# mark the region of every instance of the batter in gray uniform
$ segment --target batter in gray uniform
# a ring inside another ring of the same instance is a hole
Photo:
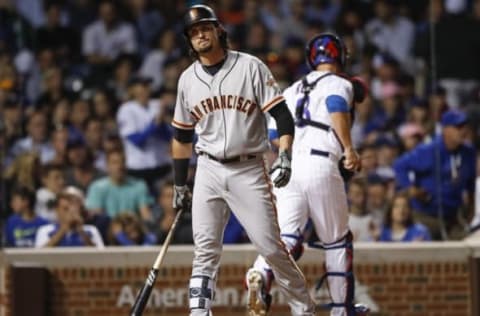
[[[271,170],[279,170],[273,181],[278,188],[286,185],[290,177],[290,152],[294,129],[294,122],[276,82],[267,67],[258,59],[250,55],[227,49],[226,32],[219,23],[212,9],[202,4],[190,7],[185,17],[185,33],[193,55],[197,60],[181,74],[178,85],[178,92],[173,123],[175,134],[172,146],[175,176],[174,208],[187,207],[191,196],[186,183],[188,162],[192,154],[192,142],[194,130],[199,137],[195,149],[199,156],[193,193],[192,220],[195,247],[189,290],[190,315],[209,315],[214,294],[215,284],[222,248],[223,232],[229,215],[227,207],[233,211],[258,251],[272,267],[275,278],[288,300],[293,315],[314,315],[314,304],[308,293],[305,279],[281,241],[271,184],[263,154],[268,148],[267,128],[265,112],[269,112],[276,119],[280,138],[280,153]],[[259,290],[262,280],[252,278],[248,283],[248,303],[249,315],[262,315],[261,306],[264,302]]]

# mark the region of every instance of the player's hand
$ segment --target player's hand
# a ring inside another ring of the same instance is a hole
[[[359,171],[361,168],[361,161],[359,156],[357,152],[352,148],[350,148],[345,150],[344,155],[345,159],[344,161],[344,165],[345,169],[352,171]]]
[[[181,209],[188,212],[191,211],[192,199],[192,195],[187,185],[180,186],[174,185],[173,207],[177,211]]]
[[[279,188],[283,187],[288,184],[291,176],[291,160],[290,156],[287,151],[281,151],[278,156],[278,157],[274,162],[270,171],[270,174],[275,176],[273,180],[275,187]]]

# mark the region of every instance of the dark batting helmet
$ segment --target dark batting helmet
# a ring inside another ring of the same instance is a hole
[[[205,5],[195,5],[190,7],[186,13],[184,17],[184,32],[187,36],[187,32],[190,27],[198,23],[205,22],[212,22],[217,25],[219,24],[217,16],[211,8]]]
[[[347,54],[346,48],[342,40],[337,36],[331,33],[322,33],[312,38],[309,42],[306,47],[306,55],[307,61],[311,69],[315,69],[319,64],[326,63],[338,63],[341,68],[344,68],[346,62]]]

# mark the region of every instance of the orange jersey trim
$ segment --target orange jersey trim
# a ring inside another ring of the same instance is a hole
[[[177,120],[172,120],[172,126],[177,127],[175,128],[183,129],[187,130],[194,129],[194,124],[186,124],[181,122],[175,121]]]
[[[261,108],[262,112],[267,112],[276,105],[281,102],[284,101],[284,97],[281,95],[276,97],[269,102],[267,103]]]

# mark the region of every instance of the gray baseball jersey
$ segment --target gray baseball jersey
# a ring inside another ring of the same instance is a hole
[[[192,225],[195,244],[190,285],[190,316],[205,316],[209,315],[222,247],[223,233],[229,214],[227,210],[231,209],[245,229],[251,241],[272,266],[273,273],[289,301],[293,315],[300,316],[313,315],[314,306],[309,294],[302,274],[289,255],[281,241],[272,188],[262,153],[268,149],[267,125],[264,113],[283,101],[284,99],[269,70],[260,60],[250,55],[234,51],[229,51],[225,62],[219,71],[213,76],[206,72],[198,61],[193,63],[180,77],[173,126],[182,129],[194,129],[198,135],[196,150],[199,154],[193,194],[192,215]],[[233,159],[239,156],[248,157],[244,160],[231,162],[220,162],[219,159]]]
[[[181,76],[179,81],[177,101],[172,125],[181,129],[194,129],[199,137],[196,146],[196,150],[208,153],[218,158],[228,158],[244,154],[259,153],[266,151],[268,147],[267,129],[265,113],[279,103],[284,100],[280,90],[268,68],[257,58],[247,54],[234,51],[229,51],[227,59],[218,73],[212,76],[205,71],[199,62],[193,63]]]

